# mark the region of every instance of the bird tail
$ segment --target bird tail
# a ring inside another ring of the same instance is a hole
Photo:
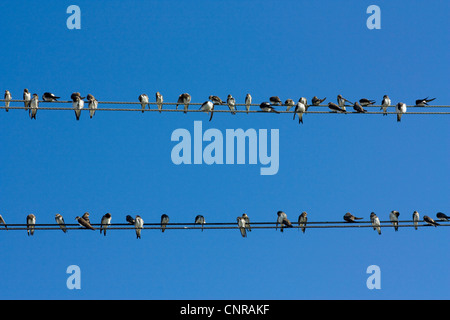
[[[303,116],[303,113],[298,116],[299,118],[299,124],[302,123],[303,125],[303,118],[302,120]]]
[[[401,115],[399,112],[397,115],[397,122],[401,122]]]
[[[188,110],[188,106],[190,105],[186,104],[185,103],[184,112],[185,113],[187,113]]]

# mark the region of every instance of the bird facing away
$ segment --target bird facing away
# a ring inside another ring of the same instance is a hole
[[[25,110],[26,111],[28,110],[30,105],[31,99],[31,95],[29,91],[25,88],[23,93],[23,97]]]
[[[399,102],[396,107],[397,115],[397,122],[400,122],[401,120],[402,114],[406,113],[407,109],[407,107],[405,103]]]
[[[61,214],[56,214],[55,219],[56,222],[60,227],[65,234],[67,231],[67,229],[63,218]]]
[[[10,112],[9,111],[8,107],[9,109],[10,102],[12,99],[12,97],[10,91],[6,90],[5,91],[4,99],[5,101],[5,108],[6,112]]]
[[[282,105],[282,103],[281,99],[277,96],[273,96],[269,98],[270,103],[273,105]]]
[[[248,216],[245,212],[242,216],[242,217],[245,221],[245,227],[247,231],[251,232],[251,230],[250,221]]]
[[[209,114],[210,111],[211,113],[209,121],[211,121],[213,116],[214,108],[214,103],[208,100],[201,105],[200,110],[205,112]]]
[[[156,102],[159,112],[161,113],[163,102],[163,96],[158,92],[156,92]]]
[[[135,223],[135,219],[132,218],[131,215],[127,215],[126,217],[126,221],[130,224],[134,225]]]
[[[34,214],[29,214],[27,217],[26,222],[27,220],[27,232],[28,236],[32,236],[34,235],[36,220],[36,218]]]
[[[100,229],[100,233],[101,235],[103,231],[104,236],[106,236],[106,231],[107,227],[111,225],[111,219],[112,217],[110,213],[107,213],[102,217],[101,222]]]
[[[391,211],[390,215],[389,217],[391,222],[394,226],[395,231],[398,231],[398,220],[399,222],[398,218],[400,214],[398,211]]]
[[[275,109],[270,103],[266,102],[262,102],[260,105],[260,109],[265,112],[274,112],[278,114],[280,113],[276,110]]]
[[[252,96],[249,94],[247,94],[245,100],[246,109],[247,113],[247,115],[249,111],[252,103]]]
[[[276,231],[279,223],[280,225],[280,231],[283,232],[284,232],[283,228],[285,227],[289,227],[292,228],[293,226],[287,217],[286,213],[282,211],[278,211],[277,213],[278,219],[277,217],[276,229]]]
[[[87,95],[87,99],[89,102],[88,106],[89,108],[90,118],[92,119],[95,114],[96,111],[98,106],[98,102],[93,95],[89,94]]]
[[[374,230],[377,230],[378,234],[381,235],[381,232],[380,221],[376,214],[373,211],[370,215],[370,219]]]
[[[236,113],[235,111],[237,110],[236,105],[236,103],[235,98],[234,98],[229,94],[227,97],[227,104],[229,108],[229,109],[234,116]]]
[[[391,105],[391,101],[389,97],[387,96],[389,95],[385,95],[384,94],[383,99],[381,103],[381,107],[380,110],[383,109],[383,116],[387,115],[387,108]]]
[[[35,92],[33,95],[32,101],[31,99],[29,113],[30,119],[35,119],[36,121],[36,116],[38,108],[39,102],[38,96]]]
[[[145,108],[148,104],[149,102],[148,95],[146,94],[142,94],[138,97],[140,104],[141,102],[142,113],[144,113]]]
[[[240,216],[238,218],[237,216],[237,221],[239,229],[240,229],[240,232],[243,238],[247,237],[246,228],[246,223],[244,218]]]
[[[419,213],[416,211],[414,211],[412,217],[412,219],[414,223],[415,230],[419,229],[418,228],[418,223],[420,219]]]
[[[361,105],[362,106],[369,106],[375,104],[376,102],[377,101],[373,100],[363,98],[359,100],[359,102]]]
[[[75,96],[74,98],[74,102],[72,103],[73,107],[75,110],[76,119],[77,121],[79,120],[81,115],[81,111],[84,107],[84,101],[83,101],[81,96]]]
[[[223,105],[222,104],[224,103],[219,97],[214,95],[210,95],[209,97],[209,101],[210,100],[215,104]]]
[[[329,102],[328,104],[328,108],[333,112],[337,112],[346,113],[346,110],[343,109],[339,107],[339,106],[332,102]]]
[[[429,104],[427,103],[430,102],[436,99],[436,98],[429,99],[429,97],[422,99],[417,99],[415,103],[416,103],[416,106],[423,107]]]
[[[314,106],[318,106],[327,99],[326,98],[326,97],[322,99],[321,99],[316,96],[315,95],[312,99],[312,105]]]
[[[143,219],[138,215],[137,215],[134,221],[135,228],[137,239],[141,239],[141,233],[144,223]]]
[[[5,221],[1,215],[0,216],[0,223],[1,225],[2,223],[7,230],[7,226]]]
[[[295,116],[297,113],[299,120],[299,124],[302,123],[303,125],[303,114],[306,110],[306,106],[301,102],[298,102],[294,110],[294,113],[293,120],[295,120]]]
[[[201,224],[202,225],[202,229],[201,229],[203,233],[203,227],[205,223],[205,218],[201,215],[197,215],[195,219],[195,223],[197,224]]]
[[[304,234],[306,230],[307,218],[307,212],[302,212],[299,216],[298,220],[299,228],[301,228],[301,229]]]
[[[286,107],[286,111],[290,111],[290,110],[295,104],[295,102],[291,99],[287,99],[284,104]]]
[[[350,213],[348,211],[343,217],[343,219],[347,222],[351,223],[355,223],[356,221],[354,220],[360,220],[364,218],[360,218],[356,217]]]
[[[430,225],[434,225],[436,228],[439,224],[440,226],[440,224],[436,222],[431,218],[427,216],[424,216],[423,218],[424,222],[425,222]]]
[[[437,218],[442,221],[449,221],[450,217],[445,214],[441,212],[438,212],[436,215]]]
[[[42,97],[43,101],[47,102],[51,102],[58,101],[56,100],[60,98],[60,97],[55,96],[53,93],[45,92]]]
[[[357,102],[355,102],[353,106],[353,109],[358,113],[366,113],[367,111],[363,109],[363,107]]]
[[[178,108],[178,104],[184,104],[184,113],[187,113],[189,105],[190,101],[191,103],[191,98],[190,94],[186,93],[180,94],[176,105],[176,111]]]
[[[161,231],[164,232],[168,223],[169,223],[169,216],[165,214],[162,214],[161,219]]]

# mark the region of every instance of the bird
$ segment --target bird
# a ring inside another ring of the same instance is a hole
[[[29,108],[31,100],[31,95],[27,88],[25,88],[23,93],[23,97],[25,109],[26,112]]]
[[[397,122],[400,122],[401,120],[402,114],[406,113],[407,109],[407,107],[405,103],[399,102],[396,107],[397,115]]]
[[[286,111],[289,111],[295,104],[295,102],[291,99],[287,99],[284,104],[287,108],[286,107]]]
[[[90,220],[89,218],[90,214],[87,212],[85,212],[82,217],[86,222],[90,224]]]
[[[209,100],[208,100],[201,105],[200,110],[205,112],[207,113],[211,112],[210,118],[209,121],[211,121],[213,116],[214,108],[214,103]]]
[[[36,119],[36,116],[38,108],[39,102],[38,96],[35,92],[33,95],[32,101],[31,99],[29,113],[30,119]]]
[[[301,229],[304,234],[306,230],[307,218],[307,212],[303,212],[299,215],[298,222],[299,226]]]
[[[278,114],[281,112],[276,111],[270,103],[266,102],[262,102],[260,105],[260,109],[263,111],[268,112],[274,112]]]
[[[278,219],[277,217],[276,229],[276,231],[279,223],[280,225],[280,231],[283,232],[283,230],[284,226],[292,228],[293,227],[291,223],[287,217],[286,213],[282,211],[278,211],[277,213]]]
[[[55,218],[56,222],[60,227],[65,234],[67,231],[67,229],[63,218],[61,214],[56,214]]]
[[[416,211],[414,211],[412,217],[412,219],[414,223],[415,230],[419,229],[418,228],[418,224],[420,217],[418,212]]]
[[[429,97],[422,99],[417,99],[415,103],[416,103],[416,106],[423,107],[429,104],[427,103],[430,102],[436,99],[436,98],[429,99]]]
[[[391,222],[394,226],[395,231],[398,231],[398,220],[399,222],[398,218],[400,214],[398,211],[391,211],[390,215],[389,216]]]
[[[227,98],[227,104],[232,114],[235,115],[236,113],[235,111],[237,110],[236,105],[235,97],[234,99],[230,93]]]
[[[195,218],[195,223],[197,224],[201,224],[202,226],[202,233],[203,231],[203,225],[205,224],[205,220],[204,216],[200,215],[197,215]]]
[[[242,237],[247,237],[246,228],[246,222],[244,218],[240,216],[236,218],[238,219],[237,220],[238,226],[240,230]]]
[[[282,103],[281,99],[277,96],[273,96],[269,98],[270,103],[273,105],[282,105]]]
[[[315,95],[312,99],[312,105],[314,106],[318,106],[327,99],[326,98],[326,97],[322,99],[321,99],[316,96]]]
[[[293,120],[295,119],[295,115],[297,114],[299,119],[299,123],[303,123],[303,114],[306,110],[306,106],[301,102],[298,102],[295,108],[294,113]]]
[[[169,223],[169,216],[165,214],[162,214],[161,219],[161,231],[164,232],[168,223]]]
[[[359,102],[361,105],[362,106],[369,106],[375,104],[376,102],[377,101],[373,100],[363,98],[359,100]]]
[[[376,214],[373,211],[370,215],[371,222],[374,230],[377,230],[378,234],[381,235],[381,232],[380,221]]]
[[[135,224],[135,219],[132,218],[131,215],[127,215],[126,217],[126,221],[130,224],[134,224],[133,225]]]
[[[163,96],[159,93],[161,92],[156,92],[156,104],[160,113],[161,113],[163,102]]]
[[[434,225],[436,228],[439,224],[440,226],[440,224],[436,222],[431,218],[427,216],[424,216],[423,218],[424,222],[426,222],[430,225]]]
[[[245,221],[245,227],[247,231],[251,232],[250,220],[249,219],[248,215],[245,213],[243,213],[242,217]]]
[[[140,104],[141,102],[142,112],[143,113],[144,113],[145,107],[148,105],[149,101],[147,94],[142,94],[138,97]]]
[[[26,219],[27,223],[27,232],[28,236],[32,236],[34,235],[36,220],[36,218],[34,214],[29,214]]]
[[[338,106],[342,108],[345,112],[346,110],[346,102],[351,103],[349,104],[354,104],[348,100],[344,98],[343,97],[343,96],[339,94],[337,97]]]
[[[76,120],[78,121],[79,120],[81,115],[81,111],[84,107],[84,100],[82,100],[82,97],[78,95],[77,95],[72,99],[74,99],[72,104],[74,109],[75,109]]]
[[[224,103],[219,97],[214,95],[210,95],[209,97],[209,101],[210,100],[215,104],[223,105],[222,104]]]
[[[7,229],[7,226],[5,221],[3,217],[0,215],[0,224],[2,224],[6,227],[4,228]]]
[[[12,97],[10,91],[6,90],[5,91],[4,99],[5,101],[5,108],[6,112],[10,112],[9,111],[8,107],[9,109],[10,102],[12,99]]]
[[[353,109],[358,113],[366,113],[367,111],[363,109],[363,107],[356,101],[353,106]]]
[[[101,222],[100,229],[100,233],[101,235],[103,231],[104,236],[106,236],[106,231],[107,227],[111,225],[111,219],[112,217],[110,213],[107,213],[102,217]]]
[[[387,108],[390,106],[391,102],[390,97],[389,99],[388,95],[385,95],[384,94],[383,99],[381,103],[382,107],[381,106],[380,110],[383,109],[383,116],[386,115],[387,115]]]
[[[86,97],[82,97],[81,96],[80,92],[75,92],[71,94],[71,100],[74,101],[75,101],[77,96],[81,97],[82,100],[83,99]]]
[[[144,222],[142,218],[138,215],[137,215],[134,221],[136,222],[134,222],[136,233],[137,239],[141,239],[141,232],[143,228]]]
[[[339,112],[346,113],[346,110],[344,110],[334,103],[333,102],[329,102],[328,105],[329,109],[333,112]]]
[[[347,222],[351,223],[355,223],[356,221],[354,220],[361,220],[364,218],[359,218],[352,215],[351,213],[347,212],[343,217],[343,219]]]
[[[80,217],[78,216],[75,218],[81,226],[86,228],[87,229],[94,230],[96,229],[92,227],[89,221],[89,219],[87,216],[87,221],[84,217],[84,214],[83,217]]]
[[[437,218],[442,221],[449,221],[450,217],[445,214],[441,212],[438,212],[436,215]]]
[[[184,113],[187,113],[189,105],[190,101],[191,103],[191,98],[190,94],[186,93],[180,94],[176,105],[176,111],[178,108],[178,104],[184,104]]]
[[[47,102],[51,102],[58,101],[56,100],[60,98],[60,97],[55,96],[53,93],[45,92],[42,97],[43,101]]]
[[[298,102],[300,102],[305,105],[305,110],[307,111],[309,106],[307,102],[307,98],[303,97],[301,97]]]
[[[247,112],[248,115],[248,111],[250,110],[250,108],[252,101],[252,96],[249,94],[247,94],[245,99],[245,103]]]
[[[89,108],[90,117],[92,120],[92,118],[95,114],[96,110],[98,106],[98,102],[93,95],[89,94],[87,95],[87,99],[89,102],[88,106]]]

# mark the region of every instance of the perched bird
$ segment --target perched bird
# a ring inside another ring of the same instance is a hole
[[[344,98],[343,97],[343,96],[339,94],[337,97],[338,106],[345,111],[346,111],[346,102],[351,103],[349,104],[354,104],[348,100]]]
[[[358,113],[366,113],[367,111],[363,109],[363,107],[356,101],[353,106],[353,109]]]
[[[308,105],[307,98],[303,97],[301,97],[298,102],[300,102],[305,106],[305,110],[307,111],[309,106]]]
[[[343,217],[343,219],[347,222],[353,223],[357,221],[354,220],[361,220],[364,218],[359,218],[352,215],[351,213],[347,212]]]
[[[135,224],[134,222],[136,233],[137,239],[141,239],[141,232],[143,228],[144,222],[142,218],[138,215],[137,215],[135,219]]]
[[[184,113],[187,113],[189,105],[189,104],[191,101],[191,97],[188,93],[184,93],[180,95],[177,102],[176,109],[178,109],[178,104],[184,104]]]
[[[102,217],[101,222],[100,229],[100,233],[101,235],[103,231],[104,236],[106,236],[106,231],[107,227],[111,225],[111,219],[112,217],[110,213],[107,213]]]
[[[398,223],[399,219],[398,218],[400,214],[398,211],[391,211],[390,215],[389,217],[391,222],[394,226],[395,231],[398,231]]]
[[[61,214],[56,214],[55,218],[56,222],[60,227],[65,234],[67,231],[67,229],[63,218]]]
[[[4,228],[7,229],[7,226],[5,221],[1,215],[0,216],[0,224],[2,224],[6,227]]]
[[[8,107],[9,109],[10,102],[12,99],[12,97],[10,91],[6,90],[5,91],[4,99],[5,101],[5,108],[6,112],[10,112],[9,111]]]
[[[29,214],[27,217],[26,222],[27,220],[27,232],[28,236],[32,236],[34,235],[36,220],[36,218],[34,214]]]
[[[251,232],[251,230],[250,221],[248,216],[245,212],[242,216],[242,217],[245,221],[245,227],[247,231]]]
[[[303,123],[303,114],[306,110],[306,106],[301,102],[298,102],[295,108],[294,113],[293,120],[295,119],[295,115],[297,114],[299,119],[299,123]]]
[[[286,111],[289,111],[291,108],[292,107],[296,104],[295,103],[292,99],[287,99],[284,104],[287,108],[286,107]]]
[[[147,95],[148,94],[142,94],[138,97],[140,104],[141,102],[142,112],[143,114],[145,109],[145,108],[148,104],[149,103],[149,99]]]
[[[33,97],[30,103],[29,115],[31,119],[36,119],[37,110],[38,110],[39,101],[38,96],[37,94],[33,94]]]
[[[236,114],[235,110],[237,110],[236,105],[236,103],[235,98],[234,98],[229,94],[227,98],[227,104],[232,114],[234,115]]]
[[[276,229],[276,231],[279,223],[280,225],[280,231],[283,232],[283,230],[284,226],[292,228],[293,227],[291,223],[287,217],[286,213],[282,211],[278,211],[277,213],[278,219],[277,217]]]
[[[25,110],[26,111],[28,110],[30,105],[31,99],[31,95],[29,91],[25,88],[23,93],[23,97]]]
[[[449,221],[450,217],[445,214],[441,212],[438,212],[436,215],[437,218],[442,221]]]
[[[92,227],[89,221],[85,220],[87,219],[82,217],[81,218],[78,216],[74,219],[78,221],[78,222],[81,226],[91,230],[95,230],[96,229]],[[87,218],[88,220],[90,219],[88,218]]]
[[[424,222],[426,222],[430,225],[434,225],[436,228],[439,224],[440,226],[440,224],[436,222],[431,218],[427,216],[424,216],[423,218]]]
[[[312,99],[312,105],[314,106],[318,106],[327,99],[326,98],[326,97],[322,99],[321,99],[316,96],[315,95]]]
[[[378,234],[381,235],[381,232],[380,221],[376,214],[373,211],[370,215],[371,222],[374,230],[377,230]]]
[[[132,218],[131,215],[127,215],[126,217],[126,221],[130,224],[134,225],[135,223],[135,219]]]
[[[71,94],[71,100],[75,102],[76,100],[76,99],[77,96],[82,98],[80,99],[84,99],[86,97],[82,97],[80,96],[82,95],[78,92],[75,92]]]
[[[209,114],[210,111],[211,113],[209,121],[211,121],[213,116],[214,108],[214,103],[208,100],[201,105],[200,110],[205,112]]]
[[[415,230],[419,229],[418,228],[418,224],[420,217],[418,212],[416,211],[414,211],[412,217],[412,219],[414,223]]]
[[[86,222],[90,224],[90,220],[89,218],[90,214],[87,212],[85,212],[82,217]]]
[[[245,99],[245,103],[247,112],[248,115],[248,111],[250,110],[250,107],[252,103],[252,96],[249,94],[247,94]]]
[[[81,115],[81,111],[84,107],[84,101],[81,96],[78,95],[74,97],[74,102],[72,103],[73,107],[75,110],[76,119],[77,121],[79,120]]]
[[[277,96],[273,96],[269,98],[270,103],[273,105],[280,105],[281,107],[282,103],[281,99]]]
[[[161,113],[163,102],[163,96],[158,92],[156,92],[156,102],[159,112]]]
[[[427,103],[430,102],[436,99],[437,98],[427,99],[430,97],[426,97],[428,98],[420,99],[416,100],[416,106],[423,107],[429,104]]]
[[[275,110],[271,104],[267,102],[262,102],[260,105],[260,109],[265,112],[274,112],[278,114],[279,114],[279,112]]]
[[[359,100],[359,102],[361,105],[362,106],[369,106],[375,104],[376,102],[377,101],[373,100],[363,98]]]
[[[202,226],[202,233],[203,231],[203,226],[205,223],[205,218],[201,215],[197,215],[195,219],[195,223],[197,224],[201,224]]]
[[[238,226],[240,230],[242,237],[247,237],[246,228],[245,229],[246,223],[244,218],[239,216],[238,218],[237,216],[237,220]]]
[[[339,106],[332,102],[329,102],[328,105],[329,109],[333,112],[339,112],[346,113],[346,110],[343,109],[339,107]]]
[[[43,101],[47,102],[51,102],[58,101],[56,100],[60,98],[60,97],[55,96],[53,93],[45,92],[42,97]]]
[[[396,107],[397,115],[397,122],[400,122],[401,120],[402,114],[406,113],[407,109],[407,107],[405,103],[399,102]]]
[[[88,104],[90,116],[91,120],[93,116],[94,116],[98,106],[98,102],[93,95],[89,94],[87,95],[87,99],[89,102],[89,106]]]
[[[219,97],[214,95],[210,95],[209,97],[209,101],[210,100],[215,104],[223,105],[222,104],[224,103]]]
[[[161,231],[164,232],[166,228],[166,226],[169,222],[169,216],[165,214],[162,214],[161,219]]]
[[[299,226],[301,229],[304,234],[306,230],[307,218],[307,214],[306,212],[302,212],[299,216],[298,221]]]
[[[383,97],[382,104],[381,102],[382,108],[381,106],[380,110],[383,109],[383,116],[386,115],[387,115],[387,108],[391,105],[391,101],[389,97],[387,96],[389,95],[384,95]]]

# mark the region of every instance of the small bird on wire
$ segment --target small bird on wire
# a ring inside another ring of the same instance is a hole
[[[147,94],[142,94],[138,97],[140,104],[141,102],[142,113],[144,113],[145,109],[145,108],[148,104],[149,103],[149,99]]]
[[[200,110],[209,114],[211,112],[209,121],[211,121],[213,116],[214,110],[214,103],[212,101],[208,100],[209,101],[204,102],[201,106],[199,110]]]
[[[400,122],[401,120],[402,115],[407,112],[407,107],[405,103],[399,102],[396,107],[397,115],[397,122]]]
[[[429,99],[429,97],[422,99],[417,99],[415,103],[416,103],[416,106],[423,107],[427,106],[428,104],[428,102],[434,101],[436,98]]]
[[[55,220],[56,222],[60,227],[65,234],[67,231],[67,229],[62,215],[60,214],[56,214],[55,216]]]
[[[283,232],[284,232],[283,228],[286,227],[292,228],[293,226],[289,219],[287,217],[286,213],[282,211],[278,211],[277,213],[278,219],[277,217],[276,229],[276,231],[279,223],[280,225],[280,231]]]
[[[390,215],[389,216],[391,222],[394,226],[395,231],[398,231],[398,224],[399,220],[398,218],[400,214],[398,211],[391,211]]]
[[[247,94],[245,100],[246,109],[247,113],[247,115],[249,111],[252,103],[252,96],[249,94]]]
[[[361,105],[362,106],[369,106],[375,104],[376,102],[375,100],[365,99],[367,98],[363,98],[359,100],[359,102]]]
[[[55,96],[53,93],[45,92],[42,97],[43,101],[48,102],[56,102],[60,97]]]
[[[425,222],[430,225],[432,225],[436,227],[440,225],[440,224],[434,221],[431,217],[425,216],[423,218],[424,222]]]
[[[203,233],[203,227],[205,223],[205,219],[204,216],[200,215],[197,215],[195,218],[195,222],[196,224],[200,224],[202,225],[202,229],[201,229]]]
[[[93,95],[89,94],[87,95],[87,99],[89,102],[88,106],[89,108],[90,118],[92,119],[93,115],[94,116],[98,106],[98,102]]]
[[[103,231],[104,236],[106,236],[106,232],[107,228],[111,225],[111,221],[112,217],[110,213],[107,213],[102,217],[101,222],[100,229],[100,233],[101,235]]]
[[[168,223],[169,223],[169,216],[166,214],[162,214],[161,219],[161,231],[164,232]]]
[[[370,215],[370,219],[373,227],[373,229],[377,231],[380,236],[381,234],[381,232],[380,221],[376,214],[373,211]]]
[[[301,228],[301,229],[304,234],[306,230],[307,218],[307,212],[302,212],[299,216],[298,220],[299,228]]]
[[[383,112],[383,116],[387,115],[387,108],[391,105],[391,101],[388,95],[384,95],[383,98],[381,105],[380,111],[382,108]]]
[[[161,113],[162,108],[163,104],[163,96],[159,93],[161,92],[156,92],[156,104],[160,113]]]
[[[361,220],[364,218],[355,217],[355,216],[348,212],[343,216],[343,219],[347,222],[351,223],[355,223],[356,221],[354,220]]]
[[[326,97],[322,99],[321,99],[316,96],[314,96],[311,101],[313,106],[318,106],[327,99],[326,98]]]
[[[227,98],[227,104],[229,108],[229,109],[234,116],[236,113],[237,107],[236,109],[236,104],[235,97],[234,99],[230,93]]]

